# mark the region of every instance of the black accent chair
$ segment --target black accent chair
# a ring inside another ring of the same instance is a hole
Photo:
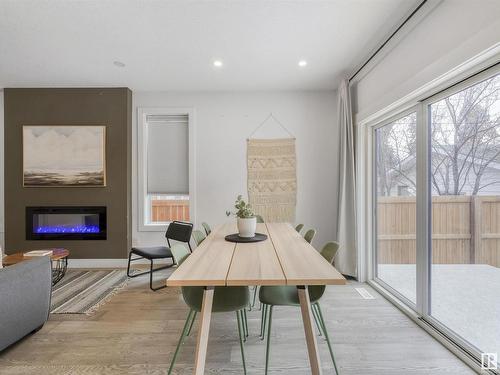
[[[175,263],[170,247],[171,247],[170,240],[187,243],[190,250],[192,252],[190,241],[193,228],[193,224],[191,223],[178,221],[172,221],[169,225],[165,235],[167,241],[168,247],[164,246],[148,247],[134,247],[130,250],[127,269],[127,276],[132,278],[146,274],[150,274],[150,289],[154,291],[167,287],[165,285],[155,288],[152,287],[153,277],[153,273],[157,271],[172,267]],[[150,260],[150,270],[133,275],[130,274],[130,263],[142,259],[146,259]],[[166,259],[168,258],[172,259],[172,263],[162,267],[153,268],[153,263],[154,259]],[[136,258],[132,258],[133,254],[138,256]]]

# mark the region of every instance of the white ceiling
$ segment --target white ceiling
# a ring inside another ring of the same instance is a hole
[[[342,75],[347,74],[367,56],[370,51],[415,5],[416,0],[356,0],[306,1],[223,0],[207,1],[171,0],[0,0],[0,87],[87,86],[127,86],[137,91],[150,90],[289,90],[334,89]],[[219,58],[225,65],[217,70],[212,63]],[[308,67],[299,68],[297,64],[300,59],[308,60]],[[125,63],[125,67],[119,68],[112,63],[116,60]]]

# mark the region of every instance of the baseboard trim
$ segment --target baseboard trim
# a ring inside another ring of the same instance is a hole
[[[68,268],[127,268],[128,258],[120,259],[73,259],[69,258],[68,261]],[[148,265],[151,263],[146,259],[141,260],[137,260],[132,263],[134,265]],[[165,259],[154,260],[155,265],[158,264],[166,264],[172,261]]]

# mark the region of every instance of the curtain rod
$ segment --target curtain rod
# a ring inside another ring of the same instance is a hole
[[[369,62],[387,45],[387,44],[404,26],[421,8],[427,1],[428,0],[423,0],[400,25],[396,28],[384,42],[377,48],[361,66],[349,79],[350,82]]]

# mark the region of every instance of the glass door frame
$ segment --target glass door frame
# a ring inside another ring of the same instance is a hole
[[[431,105],[443,99],[466,89],[496,75],[500,74],[500,64],[495,65],[482,71],[423,100],[419,103],[422,113],[421,118],[425,121],[421,125],[421,148],[417,147],[417,158],[419,151],[422,155],[421,173],[417,173],[421,180],[417,180],[417,191],[420,183],[420,187],[426,191],[420,193],[426,195],[426,201],[422,201],[419,206],[417,197],[417,226],[419,222],[418,215],[419,207],[421,210],[421,227],[425,227],[421,233],[427,240],[426,248],[419,249],[422,254],[422,261],[426,261],[426,266],[421,275],[422,301],[422,309],[418,311],[423,320],[435,328],[474,358],[480,362],[481,360],[481,350],[473,345],[464,338],[453,331],[431,315],[431,301],[432,285],[431,281],[432,271],[432,199],[431,180],[429,176],[431,159],[431,140],[430,136],[432,127],[430,109]],[[417,146],[418,144],[418,134],[417,132]],[[427,226],[423,221],[427,220]],[[417,279],[419,274],[417,269]],[[417,247],[417,255],[419,250]]]
[[[376,131],[396,121],[413,113],[417,112],[417,132],[418,130],[418,111],[419,107],[417,104],[386,118],[370,128],[372,145],[371,160],[371,206],[371,218],[371,230],[372,236],[371,240],[372,246],[372,260],[371,269],[373,280],[400,300],[414,310],[418,308],[418,293],[416,296],[416,304],[383,280],[378,277],[378,256],[377,223],[377,166],[377,151],[378,147]],[[417,269],[417,284],[418,282],[418,260],[416,265]]]
[[[371,183],[367,187],[370,198],[367,203],[368,213],[367,228],[370,233],[368,243],[369,257],[371,264],[371,273],[369,281],[387,292],[408,307],[417,314],[417,318],[430,326],[446,339],[450,341],[470,358],[481,364],[481,350],[431,316],[431,299],[432,235],[432,199],[431,180],[429,175],[431,159],[431,133],[430,108],[432,104],[500,73],[500,62],[499,62],[455,84],[450,84],[447,88],[433,93],[409,106],[403,106],[391,111],[391,115],[367,124],[367,141],[371,147],[365,175]],[[416,305],[411,301],[382,280],[377,275],[377,158],[377,143],[376,130],[392,122],[413,112],[417,112],[416,133],[417,167],[416,180]]]

